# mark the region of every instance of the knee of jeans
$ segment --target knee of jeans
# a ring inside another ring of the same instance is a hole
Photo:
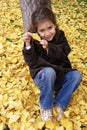
[[[80,72],[79,71],[75,71],[74,76],[75,79],[79,84],[82,80],[82,76]]]
[[[46,68],[44,74],[45,72],[45,76],[49,77],[47,78],[52,78],[56,79],[56,73],[54,69],[50,67],[48,67]]]

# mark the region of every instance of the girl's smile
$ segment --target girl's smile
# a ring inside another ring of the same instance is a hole
[[[47,41],[51,41],[55,35],[56,31],[55,27],[56,29],[56,27],[50,20],[47,20],[43,21],[43,22],[38,24],[37,27],[37,31],[41,38],[47,40]]]

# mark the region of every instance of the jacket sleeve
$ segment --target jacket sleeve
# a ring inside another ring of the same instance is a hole
[[[58,39],[56,43],[57,44],[52,44],[48,43],[49,48],[48,53],[48,57],[50,57],[54,59],[60,60],[65,57],[67,57],[71,50],[71,49],[65,36],[63,31],[59,30]]]
[[[26,47],[24,42],[24,46],[22,51],[24,58],[25,62],[29,65],[28,66],[35,68],[34,67],[37,61],[37,58],[38,56],[36,51],[37,49],[36,50],[34,44],[32,44],[30,49],[28,50],[26,50]]]
[[[31,48],[28,50],[26,50],[26,47],[24,43],[24,47],[22,51],[24,58],[25,62],[27,63],[29,67],[34,69],[34,68],[38,67],[40,61],[40,57],[39,54],[46,54],[46,52],[42,47],[41,45],[37,43],[32,41],[31,44]]]

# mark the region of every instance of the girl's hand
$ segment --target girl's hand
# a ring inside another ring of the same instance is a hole
[[[45,40],[41,40],[40,43],[44,49],[48,51],[48,42]]]
[[[30,32],[26,32],[23,36],[23,39],[26,45],[26,46],[30,46],[31,34]]]

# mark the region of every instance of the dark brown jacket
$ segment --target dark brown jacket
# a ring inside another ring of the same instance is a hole
[[[58,78],[61,79],[64,74],[69,71],[73,69],[72,68],[70,62],[68,58],[68,54],[69,54],[71,50],[68,43],[63,31],[59,30],[56,34],[52,41],[51,40],[48,44],[48,49],[49,47],[48,54],[46,50],[42,48],[42,47],[39,43],[39,42],[32,39],[31,42],[31,49],[27,50],[26,51],[25,45],[24,43],[23,53],[25,61],[28,64],[32,78],[34,78],[38,71],[40,71],[42,68],[47,67],[51,67],[55,69],[56,73]]]

